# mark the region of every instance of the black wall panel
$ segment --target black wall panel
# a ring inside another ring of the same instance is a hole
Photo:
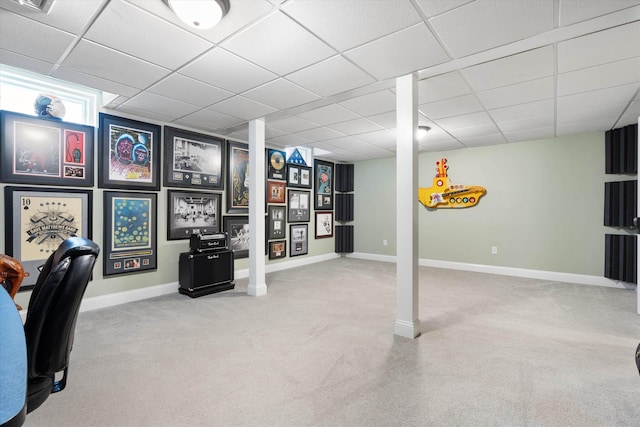
[[[637,152],[638,146],[637,141],[638,125],[634,124],[621,128],[610,130],[605,133],[605,168],[607,174],[633,174],[637,173]]]
[[[338,221],[343,222],[354,221],[354,194],[350,193],[335,193],[335,220]]]
[[[605,267],[604,276],[611,279],[637,284],[637,235],[627,235],[605,234]]]
[[[628,181],[606,182],[605,185],[604,216],[604,226],[629,227],[633,226],[633,220],[637,215],[637,180],[630,180]]]
[[[354,164],[341,164],[339,163],[335,165],[336,171],[336,183],[335,190],[339,192],[349,192],[354,191]]]
[[[354,227],[351,225],[340,225],[335,227],[335,252],[340,253],[352,253],[354,250]]]

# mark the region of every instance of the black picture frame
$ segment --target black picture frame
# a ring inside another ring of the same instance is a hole
[[[65,122],[57,119],[34,116],[8,111],[0,111],[0,181],[15,184],[90,187],[94,186],[94,143],[95,129],[91,126]]]
[[[310,191],[289,189],[288,192],[288,205],[287,203],[288,211],[287,219],[289,223],[297,222],[310,222],[311,196]]]
[[[224,231],[227,235],[229,248],[234,252],[234,259],[248,258],[249,254],[250,235],[249,224],[249,217],[245,215],[241,216],[233,215],[235,216],[223,216],[223,227]]]
[[[164,162],[163,167],[163,186],[170,187],[194,188],[224,191],[224,165],[226,140],[217,137],[167,126],[164,126],[163,133]]]
[[[268,256],[270,260],[282,258],[286,258],[287,255],[286,250],[286,240],[278,240],[269,242],[269,254]]]
[[[289,256],[292,257],[297,256],[304,255],[308,254],[308,224],[290,224],[290,233]]]
[[[247,144],[229,141],[227,145],[227,153],[228,157],[227,166],[227,203],[226,205],[227,213],[243,213],[248,212],[249,202],[249,185],[248,181],[249,163],[249,150]]]
[[[282,205],[268,205],[268,211],[267,236],[267,240],[280,239],[286,238],[286,206]]]
[[[306,188],[310,189],[312,186],[312,169],[311,167],[294,164],[287,164],[287,186],[297,188]]]
[[[145,192],[126,192],[104,191],[104,222],[103,275],[107,276],[157,270],[157,193]]]
[[[221,194],[213,192],[174,190],[167,190],[167,240],[176,240],[189,239],[192,234],[210,234],[220,232],[221,226]]]
[[[266,159],[267,163],[266,167],[267,175],[267,179],[272,180],[286,180],[286,152],[284,151],[273,149],[267,149],[267,154]]]
[[[335,167],[334,163],[315,159],[314,162],[314,189],[315,193],[314,202],[314,206],[316,210],[333,210],[334,190],[334,183]]]
[[[161,126],[136,120],[99,113],[99,126],[98,183],[98,188],[159,191],[160,185],[161,153]]]
[[[41,268],[48,258],[67,237],[78,236],[92,239],[92,221],[93,191],[81,189],[32,187],[16,187],[8,186],[4,188],[5,224],[5,252],[20,262],[28,276],[24,278],[19,291],[31,289],[35,286]]]
[[[315,213],[315,237],[316,239],[333,237],[334,231],[334,215],[333,211],[321,211]]]

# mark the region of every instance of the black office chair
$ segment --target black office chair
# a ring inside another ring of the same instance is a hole
[[[27,413],[37,409],[51,394],[63,390],[66,384],[69,356],[72,348],[76,320],[80,305],[100,249],[95,243],[88,239],[79,237],[72,237],[65,240],[47,260],[39,276],[30,298],[26,320],[24,325],[28,360]],[[63,371],[62,377],[56,380],[56,375]]]

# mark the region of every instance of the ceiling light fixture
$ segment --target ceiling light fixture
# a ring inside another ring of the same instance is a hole
[[[230,5],[228,0],[163,0],[185,24],[197,29],[209,29],[216,25],[229,11]]]
[[[432,129],[428,126],[418,126],[417,137],[419,139],[421,139],[425,137],[430,129]]]

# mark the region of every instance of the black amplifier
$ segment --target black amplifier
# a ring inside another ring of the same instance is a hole
[[[190,250],[193,252],[198,252],[227,249],[227,237],[226,233],[216,233],[214,234],[192,234],[190,237]]]

